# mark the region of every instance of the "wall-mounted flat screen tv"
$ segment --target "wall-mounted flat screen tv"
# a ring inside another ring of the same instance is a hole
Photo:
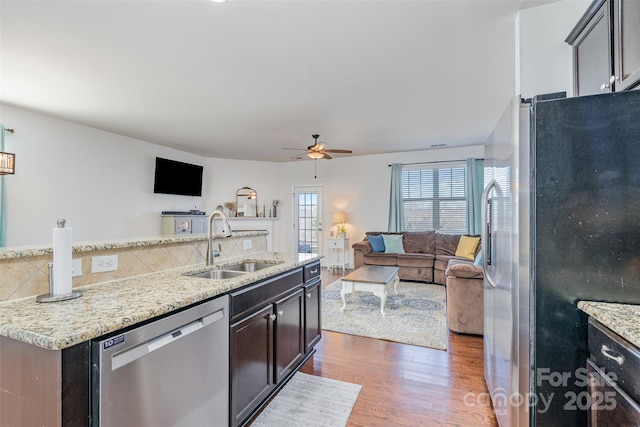
[[[202,196],[203,166],[196,165],[162,158],[156,157],[154,185],[154,193],[194,196]]]

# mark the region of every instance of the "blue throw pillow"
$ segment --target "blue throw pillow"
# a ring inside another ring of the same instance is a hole
[[[474,265],[479,266],[483,265],[482,264],[482,251],[479,251],[475,258]]]
[[[373,253],[374,252],[385,252],[385,248],[384,241],[382,235],[367,235],[367,238],[371,245]]]
[[[385,249],[385,253],[399,253],[403,254],[405,251],[403,245],[403,234],[390,234],[388,235],[382,235],[384,243]]]

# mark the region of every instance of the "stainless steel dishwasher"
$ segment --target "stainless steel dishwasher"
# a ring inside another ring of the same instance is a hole
[[[92,426],[163,426],[228,426],[229,388],[229,344],[228,295],[215,299],[123,333],[92,341]]]

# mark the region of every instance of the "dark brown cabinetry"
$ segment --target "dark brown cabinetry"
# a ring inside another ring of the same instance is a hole
[[[276,302],[274,305],[276,311],[275,346],[275,360],[276,364],[275,379],[276,383],[283,380],[300,364],[303,359],[305,354],[304,335],[304,311],[303,290],[299,289],[291,295]]]
[[[640,1],[636,0],[615,0],[613,3],[613,26],[614,58],[614,78],[616,79],[615,86],[616,91],[632,88],[640,87]]]
[[[230,345],[231,422],[233,426],[239,425],[273,390],[275,386],[273,372],[273,309],[271,303],[257,312],[232,325],[230,329]]]
[[[579,96],[624,90],[640,86],[640,3],[636,0],[594,0],[565,41],[573,47],[574,95]]]
[[[231,407],[230,426],[235,427],[245,424],[250,418],[286,380],[291,375],[296,371],[313,352],[313,348],[320,338],[320,319],[319,300],[320,278],[313,275],[306,284],[307,266],[305,266],[255,284],[231,293],[230,356],[230,393]],[[313,332],[310,341],[306,340],[308,328]],[[319,276],[319,262],[314,269]],[[313,297],[306,297],[308,292]],[[314,300],[310,304],[307,299]]]
[[[320,262],[315,262],[304,267],[303,274],[305,283],[304,288],[305,322],[304,320],[305,329],[304,333],[305,353],[310,353],[321,338],[321,295]]]
[[[640,399],[640,351],[633,345],[598,322],[590,318],[588,325],[588,336],[590,356],[587,362],[588,395],[584,398],[576,395],[575,404],[588,406],[590,414],[589,419],[589,427],[605,427],[636,426],[640,425],[640,407],[638,403]]]
[[[312,351],[316,344],[320,341],[321,337],[321,282],[319,278],[305,285],[304,293],[305,311],[305,353]]]

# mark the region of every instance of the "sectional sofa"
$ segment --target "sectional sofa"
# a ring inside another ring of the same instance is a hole
[[[476,248],[472,253],[466,253],[466,257],[457,256],[460,252],[461,234],[447,234],[434,231],[422,232],[367,232],[364,239],[352,245],[354,253],[354,268],[367,265],[397,266],[399,270],[398,274],[401,280],[428,282],[447,286],[447,312],[449,328],[455,332],[481,335],[483,331],[483,277],[482,268],[474,262],[481,248],[479,240]],[[401,239],[403,252],[375,251],[368,237],[377,242],[382,235],[395,235],[397,240]],[[463,242],[468,242],[472,236],[467,236]]]
[[[354,252],[354,267],[358,268],[363,265],[372,265],[395,266],[399,267],[399,276],[401,280],[406,280],[430,282],[446,285],[446,273],[450,260],[455,260],[473,265],[474,259],[466,259],[455,255],[462,235],[458,234],[447,234],[434,231],[426,231],[424,232],[367,232],[363,240],[352,245]],[[367,236],[380,236],[383,235],[397,235],[402,236],[402,242],[404,253],[388,252],[375,252]],[[473,257],[480,251],[479,243]]]

